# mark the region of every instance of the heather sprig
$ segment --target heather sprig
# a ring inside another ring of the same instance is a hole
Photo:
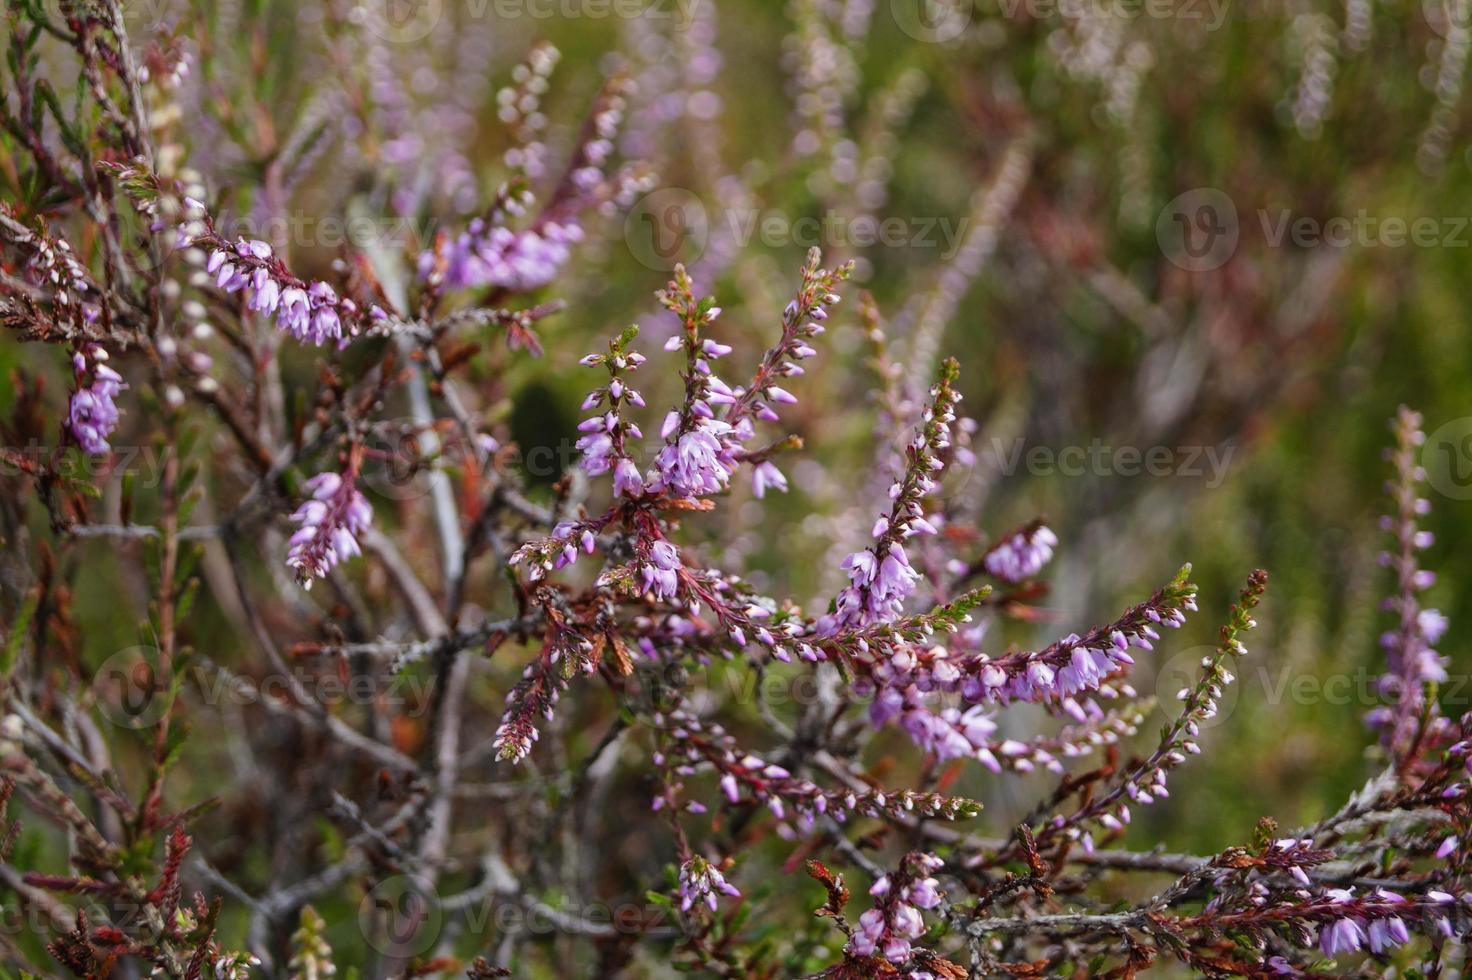
[[[965,798],[910,791],[890,791],[870,786],[823,787],[742,747],[719,723],[704,721],[686,704],[655,712],[651,719],[659,738],[655,764],[668,770],[663,791],[655,800],[656,810],[673,804],[685,790],[684,780],[708,772],[715,776],[727,809],[753,804],[765,807],[779,822],[784,836],[795,838],[812,833],[820,820],[827,818],[841,824],[856,818],[899,818],[913,816],[952,821],[972,817],[981,810],[981,804]],[[692,798],[682,805],[687,812],[701,813],[708,807]]]
[[[1175,719],[1162,730],[1158,744],[1148,757],[1128,767],[1115,778],[1113,786],[1096,795],[1073,813],[1048,820],[1035,829],[1037,839],[1042,842],[1062,833],[1091,845],[1078,828],[1092,822],[1112,831],[1121,830],[1131,819],[1130,804],[1147,805],[1168,796],[1168,773],[1201,750],[1197,740],[1201,723],[1214,717],[1225,686],[1236,680],[1228,665],[1248,653],[1240,637],[1257,625],[1251,614],[1266,590],[1267,573],[1260,570],[1253,573],[1230,612],[1216,649],[1201,660],[1202,673],[1194,685],[1177,692],[1183,707]]]
[[[660,429],[665,445],[657,455],[649,486],[652,491],[692,497],[715,493],[725,488],[736,466],[735,444],[751,436],[750,423],[738,430],[716,415],[716,407],[735,404],[736,394],[714,371],[711,363],[731,353],[732,348],[703,335],[721,312],[713,297],[695,298],[693,283],[682,264],[674,269],[674,278],[658,296],[660,303],[680,320],[680,330],[665,344],[666,351],[679,351],[685,354],[685,391],[682,406],[667,413]]]
[[[1420,415],[1402,406],[1394,422],[1395,447],[1387,452],[1396,474],[1387,486],[1394,512],[1382,518],[1381,527],[1392,536],[1392,548],[1381,554],[1380,561],[1395,574],[1395,593],[1385,601],[1385,609],[1395,617],[1395,626],[1381,636],[1380,643],[1386,655],[1387,669],[1379,683],[1379,693],[1391,703],[1367,713],[1367,723],[1381,732],[1382,742],[1400,764],[1409,765],[1427,748],[1427,739],[1434,745],[1446,728],[1435,697],[1436,686],[1448,679],[1446,659],[1433,648],[1447,629],[1447,618],[1435,609],[1423,607],[1419,596],[1436,581],[1434,573],[1421,567],[1419,554],[1434,543],[1432,532],[1421,529],[1419,523],[1430,511],[1430,501],[1421,495],[1424,473],[1415,459],[1425,440]]]
[[[637,462],[630,455],[628,439],[642,439],[642,432],[637,424],[624,418],[623,411],[627,405],[643,408],[646,402],[637,390],[628,386],[626,377],[646,361],[644,356],[630,347],[638,332],[637,326],[632,326],[610,342],[607,354],[590,354],[582,359],[581,364],[591,367],[604,366],[609,374],[609,385],[593,389],[581,406],[586,411],[606,406],[606,410],[586,420],[578,427],[583,434],[576,447],[583,452],[582,467],[589,475],[596,476],[612,470],[614,496],[633,498],[643,494],[644,485]]]
[[[944,901],[939,882],[932,874],[944,867],[944,862],[934,854],[912,852],[903,858],[896,872],[878,877],[868,892],[875,898],[875,905],[861,915],[847,950],[850,955],[863,958],[878,954],[893,964],[905,964],[913,956],[913,943],[927,931],[922,912],[934,909]]]
[[[804,372],[800,362],[817,355],[809,342],[826,332],[829,307],[841,302],[837,287],[852,275],[855,265],[851,260],[831,270],[821,267],[821,252],[815,248],[810,250],[801,272],[801,284],[797,295],[784,309],[779,341],[767,350],[751,382],[738,393],[726,416],[727,423],[735,426],[750,413],[765,421],[778,421],[778,416],[773,404],[792,404],[797,398],[776,383],[780,378],[801,376]]]
[[[420,256],[420,277],[456,290],[488,288],[502,295],[535,290],[552,282],[570,258],[573,246],[586,237],[580,214],[590,208],[612,213],[627,205],[647,181],[635,167],[609,172],[617,136],[626,108],[629,84],[624,76],[611,77],[595,102],[562,177],[551,190],[544,206],[525,228],[514,230],[507,222],[528,212],[536,198],[526,182],[543,176],[546,147],[535,137],[546,122],[539,109],[540,96],[558,59],[556,49],[544,44],[534,47],[526,62],[514,72],[515,86],[502,89],[497,98],[501,117],[510,125],[519,144],[507,151],[505,161],[513,171],[486,215],[475,219],[441,251],[427,251]]]
[[[727,881],[722,871],[718,867],[699,855],[694,855],[681,865],[679,876],[679,898],[681,911],[687,913],[699,905],[704,905],[711,913],[717,909],[719,898],[723,896],[737,898],[741,897],[741,892]]]
[[[111,449],[108,439],[118,424],[121,413],[115,401],[120,392],[128,387],[119,374],[108,365],[108,352],[98,344],[86,344],[73,355],[73,368],[76,387],[69,400],[67,428],[85,453],[96,455],[107,454]]]
[[[844,628],[892,621],[902,612],[904,603],[914,589],[920,575],[911,565],[902,542],[917,534],[936,534],[937,528],[926,519],[923,501],[937,486],[936,479],[943,466],[942,453],[950,444],[950,426],[955,420],[954,410],[961,397],[954,387],[960,370],[955,359],[947,359],[931,392],[931,403],[922,416],[914,436],[906,450],[907,466],[901,478],[889,488],[891,503],[888,514],[880,517],[873,528],[874,545],[851,555],[842,562],[851,582],[836,597],[833,610],[819,621],[819,631],[830,636]]]
[[[302,487],[305,500],[290,517],[299,526],[291,537],[286,565],[292,568],[303,588],[310,589],[314,580],[323,578],[342,561],[361,554],[360,538],[372,523],[373,513],[371,506],[356,485],[362,450],[355,448],[344,473],[325,472],[311,478]]]
[[[373,322],[387,319],[387,314],[375,303],[364,312],[352,299],[340,296],[330,284],[316,280],[302,280],[291,273],[266,241],[241,238],[232,243],[220,238],[206,218],[207,231],[189,236],[188,243],[207,251],[205,270],[216,287],[228,293],[245,290],[247,308],[274,320],[279,329],[300,341],[320,347],[328,342],[341,347]]]
[[[1004,537],[989,549],[980,561],[981,567],[991,576],[1009,584],[1016,584],[1035,577],[1051,559],[1059,541],[1055,533],[1043,523],[1035,522],[1026,527]]]

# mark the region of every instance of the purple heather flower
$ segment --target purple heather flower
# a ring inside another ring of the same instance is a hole
[[[937,880],[931,876],[914,882],[910,887],[908,894],[909,901],[921,909],[931,909],[939,905],[942,900]]]
[[[371,525],[372,508],[353,482],[328,471],[313,478],[302,487],[309,497],[291,517],[300,526],[290,540],[287,564],[294,569],[304,588],[310,588],[314,579],[323,577],[342,560],[362,553],[357,538]]]
[[[740,897],[740,891],[727,882],[723,874],[713,865],[700,856],[693,856],[682,865],[679,876],[679,893],[681,910],[687,912],[698,903],[702,902],[713,912],[717,907],[718,895],[722,894],[732,897]]]
[[[880,940],[888,928],[882,910],[872,907],[860,916],[859,928],[854,934],[849,948],[852,953],[858,956],[872,956],[877,949]]]
[[[1447,617],[1437,609],[1424,609],[1417,616],[1417,626],[1426,642],[1430,644],[1436,644],[1444,634],[1449,624]]]
[[[1345,917],[1324,925],[1320,930],[1320,947],[1325,957],[1332,958],[1341,953],[1355,952],[1363,947],[1367,938],[1363,929],[1355,918]]]
[[[643,481],[637,466],[630,458],[620,458],[615,467],[613,483],[615,495],[631,497],[640,495],[644,488]]]
[[[642,565],[640,569],[643,587],[654,594],[657,599],[673,599],[678,591],[680,561],[678,551],[669,541],[655,541],[649,550],[649,561]]]
[[[285,273],[279,263],[272,264],[272,250],[266,242],[241,240],[226,248],[216,248],[207,259],[206,269],[214,278],[217,287],[227,292],[246,291],[248,308],[267,316],[275,316],[278,328],[300,341],[320,346],[330,341],[343,343],[345,323],[354,320],[360,311],[351,300],[340,298],[329,284],[317,280],[303,285]],[[383,318],[383,311],[375,306],[368,313],[375,318]]]
[[[1058,540],[1053,531],[1044,524],[1029,532],[1025,531],[1019,532],[995,547],[985,556],[984,565],[987,573],[1006,582],[1015,583],[1034,577],[1051,559]]]
[[[952,387],[957,370],[954,361],[948,362],[941,380],[931,391],[932,405],[924,411],[908,450],[909,463],[903,476],[890,489],[892,504],[889,513],[880,517],[873,528],[874,546],[848,556],[840,566],[849,572],[850,584],[837,595],[833,612],[819,619],[818,632],[831,636],[841,628],[891,622],[902,614],[905,602],[921,577],[912,567],[901,541],[917,533],[934,533],[935,527],[924,519],[923,498],[937,487],[933,475],[944,466],[940,455],[950,444],[950,425],[955,419],[953,410],[960,397]]]
[[[643,438],[638,425],[623,418],[622,411],[627,402],[641,407],[644,403],[639,393],[628,385],[626,374],[636,370],[646,359],[628,346],[636,332],[632,330],[609,343],[608,354],[589,354],[580,360],[584,366],[603,366],[609,371],[609,385],[592,390],[582,404],[585,410],[596,410],[607,401],[608,409],[581,422],[578,430],[584,434],[575,444],[583,454],[581,465],[589,475],[600,475],[612,469],[614,495],[622,497],[637,497],[645,492],[645,482],[637,465],[628,454],[626,443],[628,437]]]
[[[700,418],[692,430],[679,436],[677,440],[664,446],[656,457],[659,485],[684,495],[695,495],[716,493],[723,489],[729,480],[734,464],[730,451],[721,440],[732,433],[732,427],[723,422],[710,418]]]
[[[1369,924],[1368,931],[1369,944],[1372,952],[1379,954],[1409,941],[1409,932],[1403,920],[1397,916],[1386,919],[1373,921]]]
[[[752,472],[752,485],[754,495],[758,498],[762,498],[768,488],[774,488],[785,493],[788,488],[787,479],[775,465],[769,461],[763,461],[754,466]]]
[[[520,291],[532,290],[547,284],[556,276],[571,254],[570,246],[583,239],[583,231],[576,221],[548,222],[540,227],[517,232],[504,227],[486,228],[483,221],[477,220],[447,248],[446,283],[453,288],[477,288],[491,286]]]
[[[101,346],[90,344],[74,355],[73,364],[78,384],[77,390],[71,396],[68,409],[67,426],[84,452],[95,455],[106,454],[112,450],[107,437],[116,429],[120,414],[115,399],[119,392],[127,388],[120,375],[107,365],[108,354]],[[90,375],[90,384],[82,384]]]

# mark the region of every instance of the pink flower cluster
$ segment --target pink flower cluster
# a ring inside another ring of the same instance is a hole
[[[1317,930],[1317,946],[1327,959],[1367,950],[1377,956],[1382,956],[1411,941],[1413,925],[1440,940],[1455,939],[1459,931],[1452,921],[1458,913],[1458,905],[1472,905],[1472,894],[1458,896],[1435,887],[1413,897],[1378,887],[1362,896],[1357,895],[1355,887],[1329,888],[1317,896],[1305,886],[1293,893],[1292,898],[1323,920]],[[1267,962],[1275,973],[1300,976],[1283,958],[1274,957]],[[1252,901],[1259,906],[1267,904],[1265,898],[1256,895]]]
[[[813,832],[823,817],[842,825],[854,814],[870,817],[902,817],[917,816],[950,821],[978,812],[979,804],[964,798],[909,791],[894,791],[862,786],[829,789],[741,747],[720,724],[700,718],[685,705],[655,717],[661,743],[653,762],[672,774],[665,794],[654,798],[655,810],[663,810],[683,787],[682,779],[710,770],[716,772],[721,793],[730,808],[752,803],[764,806],[779,820],[778,833],[791,840]],[[693,799],[684,807],[691,812],[704,812],[705,807]]]
[[[956,419],[954,409],[962,397],[953,388],[955,369],[953,362],[944,378],[931,391],[932,404],[924,411],[918,428],[907,450],[908,463],[904,475],[888,489],[892,503],[889,515],[881,516],[873,527],[874,546],[851,554],[841,563],[851,582],[838,594],[833,612],[819,621],[819,632],[829,636],[841,629],[891,622],[902,613],[905,600],[909,597],[920,577],[910,562],[902,541],[918,534],[934,535],[938,529],[925,515],[923,500],[937,488],[936,476],[944,466],[942,455],[951,445],[951,425]]]
[[[722,872],[713,864],[696,854],[682,864],[679,874],[679,894],[681,911],[688,912],[698,904],[704,904],[711,911],[715,911],[718,904],[718,896],[741,897],[740,891],[728,882]]]
[[[341,561],[361,553],[358,537],[371,525],[373,514],[371,507],[352,480],[328,471],[308,480],[303,489],[309,497],[290,518],[300,526],[290,539],[287,563],[295,572],[304,588],[310,588],[314,579],[322,578]]]
[[[280,261],[274,259],[271,246],[266,241],[241,239],[232,244],[217,241],[207,260],[206,271],[213,277],[217,287],[229,293],[245,290],[249,308],[265,316],[274,316],[280,329],[302,342],[320,346],[330,341],[345,345],[345,333],[355,332],[361,312],[351,299],[340,298],[330,285],[320,281],[304,282],[291,275]],[[373,307],[369,316],[382,320],[386,315],[377,307]]]
[[[87,344],[73,354],[73,367],[78,386],[71,396],[68,407],[67,426],[84,453],[95,455],[106,454],[112,450],[108,438],[118,425],[120,414],[115,399],[120,392],[128,387],[117,372],[107,365],[108,352],[99,345]]]
[[[625,377],[645,362],[645,357],[628,346],[636,331],[631,330],[610,343],[608,354],[590,354],[580,361],[584,366],[605,366],[611,378],[607,386],[594,389],[583,402],[583,410],[591,410],[607,404],[606,410],[587,419],[578,426],[583,434],[575,445],[583,453],[582,468],[592,477],[612,470],[614,496],[635,498],[644,492],[644,481],[637,465],[628,453],[626,442],[629,438],[640,439],[643,433],[637,424],[622,417],[625,405],[644,407],[646,403],[638,391],[628,386]]]
[[[1019,531],[992,548],[984,557],[984,568],[991,576],[1009,583],[1018,583],[1035,577],[1051,559],[1058,540],[1053,531],[1045,525],[1040,525]]]
[[[455,289],[494,287],[520,292],[536,289],[552,281],[571,255],[571,246],[583,239],[583,230],[574,218],[561,223],[553,221],[518,232],[504,226],[488,227],[484,219],[476,219],[447,247],[446,284]]]
[[[529,291],[550,284],[571,256],[572,247],[585,238],[577,211],[600,202],[612,206],[611,199],[633,194],[634,187],[626,181],[605,175],[625,110],[626,83],[616,77],[606,86],[592,114],[583,141],[577,146],[561,184],[554,190],[545,210],[530,226],[517,232],[504,224],[505,219],[522,213],[533,198],[524,190],[518,194],[507,187],[489,218],[477,218],[447,247],[443,279],[450,288],[467,289],[490,287],[515,292]],[[556,50],[546,47],[539,49],[521,70],[524,89],[502,89],[503,115],[525,124],[541,118],[535,107],[556,59]],[[506,155],[509,163],[522,169],[522,177],[537,176],[544,147],[539,143],[515,149]],[[437,260],[431,251],[421,255],[420,270],[422,277],[433,269]]]
[[[870,889],[870,895],[877,899],[875,906],[862,914],[847,950],[854,955],[864,957],[880,954],[891,963],[903,964],[911,957],[913,941],[925,933],[926,926],[920,911],[936,908],[943,900],[938,881],[929,874],[943,867],[943,862],[932,853],[913,853],[906,856],[898,873],[880,877]]]

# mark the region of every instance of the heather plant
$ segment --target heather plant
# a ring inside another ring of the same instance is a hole
[[[1448,618],[1431,607],[1422,418],[1402,408],[1391,425],[1381,652],[1362,742],[1335,747],[1358,789],[1304,825],[1281,825],[1272,815],[1196,854],[1172,850],[1147,827],[1202,755],[1235,751],[1211,735],[1273,598],[1267,572],[1245,569],[1236,594],[1206,595],[1187,564],[1124,606],[1060,627],[1047,604],[1093,604],[1048,581],[1071,544],[1066,523],[1034,513],[1012,525],[984,514],[968,379],[991,368],[948,356],[947,328],[1019,206],[1047,242],[1047,206],[1021,203],[1044,139],[1015,98],[971,109],[1002,118],[1006,140],[957,249],[913,301],[885,310],[871,254],[843,241],[758,277],[728,222],[688,264],[675,261],[639,323],[605,319],[606,250],[690,152],[702,194],[735,203],[786,192],[725,161],[712,82],[721,65],[711,6],[673,32],[630,20],[630,56],[588,72],[576,121],[553,121],[558,49],[532,42],[484,104],[485,42],[391,41],[366,6],[311,5],[320,44],[300,56],[332,83],[279,93],[261,72],[272,37],[251,31],[253,5],[199,5],[153,33],[136,34],[121,0],[50,5],[10,2],[1,109],[0,326],[19,355],[3,420],[0,707],[0,963],[18,975],[317,978],[334,976],[1131,977],[1147,970],[1216,976],[1461,975],[1472,906],[1468,877],[1472,718],[1443,705]],[[902,126],[925,87],[912,64],[867,98],[858,95],[867,5],[796,2],[784,56],[792,77],[790,175],[801,193],[854,219],[883,207]],[[1112,122],[1132,120],[1145,49],[1086,10],[1072,11],[1051,51],[1088,84],[1106,83]],[[545,363],[583,396],[555,467],[522,443],[529,363]],[[322,183],[323,212],[400,230],[311,249],[287,223],[322,164],[354,179]],[[1290,117],[1307,134],[1327,118],[1325,25],[1304,19],[1293,35],[1304,65]],[[1093,269],[1092,286],[1137,313],[1158,349],[1187,344],[1117,270]],[[1147,680],[1201,620],[1221,627],[1163,705]],[[1201,394],[1201,417],[1240,411],[1256,391]],[[862,415],[862,459],[843,429],[826,418]],[[1177,403],[1155,414],[1162,429],[1197,417]],[[598,321],[596,337],[558,325],[578,312]],[[808,566],[785,575],[762,555]]]

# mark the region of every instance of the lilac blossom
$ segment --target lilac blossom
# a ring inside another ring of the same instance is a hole
[[[987,553],[984,559],[984,568],[989,575],[1009,583],[1018,583],[1035,577],[1051,559],[1058,540],[1053,531],[1045,525],[1037,525],[1019,531],[1000,542]]]
[[[853,931],[848,950],[853,956],[866,957],[878,954],[894,964],[903,964],[911,957],[914,941],[927,931],[921,911],[936,908],[943,900],[938,881],[930,874],[944,866],[943,862],[931,853],[910,853],[904,858],[897,873],[880,877],[870,889],[870,894],[877,899],[876,905],[860,916],[858,928]]]
[[[910,562],[902,541],[916,534],[935,534],[936,528],[926,517],[922,500],[937,487],[935,476],[943,467],[942,452],[950,446],[950,426],[955,420],[954,408],[961,396],[953,389],[958,370],[954,361],[949,361],[932,392],[932,404],[925,410],[918,428],[907,449],[907,467],[901,478],[888,491],[892,501],[890,512],[878,520],[874,528],[875,545],[849,555],[842,563],[851,583],[836,598],[834,611],[819,621],[819,632],[830,635],[845,627],[857,627],[889,622],[898,617],[920,577]]]
[[[1396,577],[1396,593],[1385,602],[1385,608],[1396,616],[1396,626],[1382,635],[1380,643],[1386,654],[1387,669],[1378,682],[1379,693],[1390,702],[1367,713],[1366,723],[1381,734],[1382,744],[1398,754],[1404,754],[1418,740],[1420,732],[1429,731],[1435,740],[1449,729],[1435,700],[1427,700],[1427,687],[1448,681],[1447,660],[1434,649],[1447,629],[1447,618],[1437,610],[1423,607],[1419,594],[1431,585],[1435,576],[1421,568],[1418,554],[1435,543],[1432,533],[1419,528],[1420,519],[1430,513],[1430,502],[1419,495],[1423,475],[1415,457],[1424,441],[1419,414],[1403,408],[1395,419],[1396,447],[1391,456],[1397,478],[1389,485],[1395,512],[1382,518],[1381,527],[1393,536],[1393,548],[1381,554],[1381,563],[1392,569]]]
[[[120,413],[115,400],[118,394],[127,387],[120,375],[107,364],[108,354],[100,345],[87,344],[73,355],[73,369],[78,384],[70,399],[67,417],[67,426],[84,453],[102,455],[112,451],[108,438],[118,425]]]
[[[627,406],[643,407],[645,403],[639,392],[628,385],[627,376],[644,363],[645,357],[630,347],[638,328],[631,327],[609,343],[607,354],[590,354],[582,359],[583,366],[605,366],[610,378],[608,385],[592,390],[583,403],[584,410],[603,408],[601,412],[583,421],[578,428],[582,434],[575,446],[583,453],[581,466],[591,477],[612,471],[614,495],[618,497],[635,498],[643,494],[645,486],[638,466],[629,455],[627,440],[643,438],[638,424],[626,419],[623,414]]]
[[[483,220],[477,219],[447,248],[446,282],[452,289],[494,287],[519,292],[534,290],[552,281],[570,256],[572,245],[583,239],[582,227],[573,221],[565,223],[549,222],[541,227],[515,232],[505,226],[488,228]]]
[[[196,239],[197,243],[209,249],[206,270],[218,288],[230,293],[245,290],[247,308],[267,317],[274,317],[279,328],[301,342],[320,347],[330,342],[342,347],[361,326],[363,314],[353,300],[340,297],[329,284],[319,281],[304,282],[292,275],[274,255],[271,246],[265,241],[241,239],[229,244],[210,233]],[[386,313],[374,305],[367,315],[374,320],[386,320]]]
[[[300,526],[290,539],[287,563],[295,572],[303,587],[309,589],[315,579],[322,578],[341,561],[361,554],[358,538],[371,526],[373,514],[371,506],[355,485],[353,477],[326,472],[310,479],[302,487],[308,498],[290,518]]]
[[[681,911],[688,912],[699,904],[704,904],[711,912],[717,909],[719,896],[740,897],[742,893],[727,881],[723,873],[713,864],[696,854],[682,864],[679,875],[679,893]]]

